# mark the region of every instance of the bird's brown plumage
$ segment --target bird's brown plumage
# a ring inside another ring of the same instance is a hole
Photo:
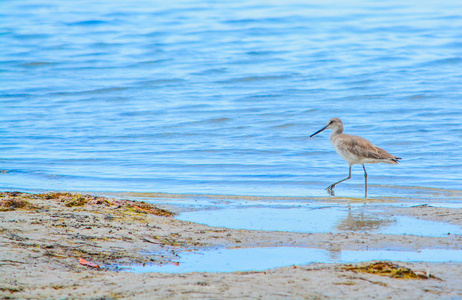
[[[337,137],[337,146],[341,152],[349,152],[357,157],[370,159],[377,160],[382,160],[387,163],[393,164],[397,164],[399,158],[392,155],[383,149],[374,145],[369,141],[361,137],[352,135],[342,134]]]

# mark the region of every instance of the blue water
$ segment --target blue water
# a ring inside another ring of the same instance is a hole
[[[260,271],[271,268],[314,263],[355,263],[373,260],[385,260],[411,262],[421,261],[422,262],[462,262],[461,250],[424,249],[419,251],[368,250],[360,251],[349,250],[337,251],[328,251],[320,249],[288,247],[272,247],[268,248],[255,248],[221,249],[199,252],[185,252],[180,254],[179,262],[178,266],[174,264],[135,266],[122,267],[121,270],[136,272],[140,273],[147,272],[177,273],[196,272],[224,272],[247,271],[253,270]]]
[[[450,235],[462,235],[462,228],[456,225],[401,216],[379,215],[380,210],[370,207],[365,211],[358,209],[349,209],[345,206],[324,207],[312,206],[286,208],[268,207],[229,208],[210,210],[201,210],[182,213],[177,218],[181,220],[205,224],[209,226],[237,229],[314,233],[345,232],[365,232],[376,234],[415,235],[433,237],[446,237]]]
[[[309,140],[308,135],[323,127],[332,116],[342,118],[347,133],[361,135],[404,160],[398,165],[368,165],[370,197],[418,197],[431,194],[444,199],[462,190],[462,2],[458,1],[347,1],[200,1],[90,1],[25,0],[0,2],[0,186],[2,190],[33,190],[110,191],[226,194],[245,195],[324,196],[328,185],[347,176],[348,166],[332,149],[326,132]],[[336,188],[337,196],[360,197],[364,194],[362,168],[355,167],[352,179]]]

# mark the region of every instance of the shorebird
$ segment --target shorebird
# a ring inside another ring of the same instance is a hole
[[[332,195],[334,195],[333,189],[338,184],[351,178],[351,170],[353,165],[361,164],[364,170],[365,184],[365,198],[367,198],[367,173],[364,164],[369,163],[377,163],[398,164],[398,160],[401,159],[376,146],[369,141],[361,137],[347,134],[343,134],[344,129],[342,121],[338,118],[331,118],[327,125],[310,136],[310,138],[327,129],[332,129],[330,140],[335,150],[349,165],[349,173],[348,177],[330,185],[327,187],[327,191]]]

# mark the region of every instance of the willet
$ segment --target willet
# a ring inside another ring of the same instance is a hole
[[[367,173],[364,164],[369,163],[379,163],[398,164],[399,157],[394,156],[382,149],[376,146],[369,141],[361,137],[347,134],[343,134],[344,127],[342,121],[338,118],[332,118],[325,127],[319,130],[310,136],[310,138],[323,131],[326,129],[332,129],[330,140],[335,150],[349,165],[349,173],[348,177],[328,186],[327,191],[332,195],[334,195],[333,189],[338,184],[351,178],[351,170],[353,165],[360,164],[364,168],[365,186],[365,196],[367,199]]]

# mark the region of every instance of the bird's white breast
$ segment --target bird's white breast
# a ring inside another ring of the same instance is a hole
[[[346,151],[337,147],[337,144],[333,143],[332,143],[334,148],[338,155],[342,157],[349,165],[360,164],[362,163],[360,158],[352,153],[348,151]]]

